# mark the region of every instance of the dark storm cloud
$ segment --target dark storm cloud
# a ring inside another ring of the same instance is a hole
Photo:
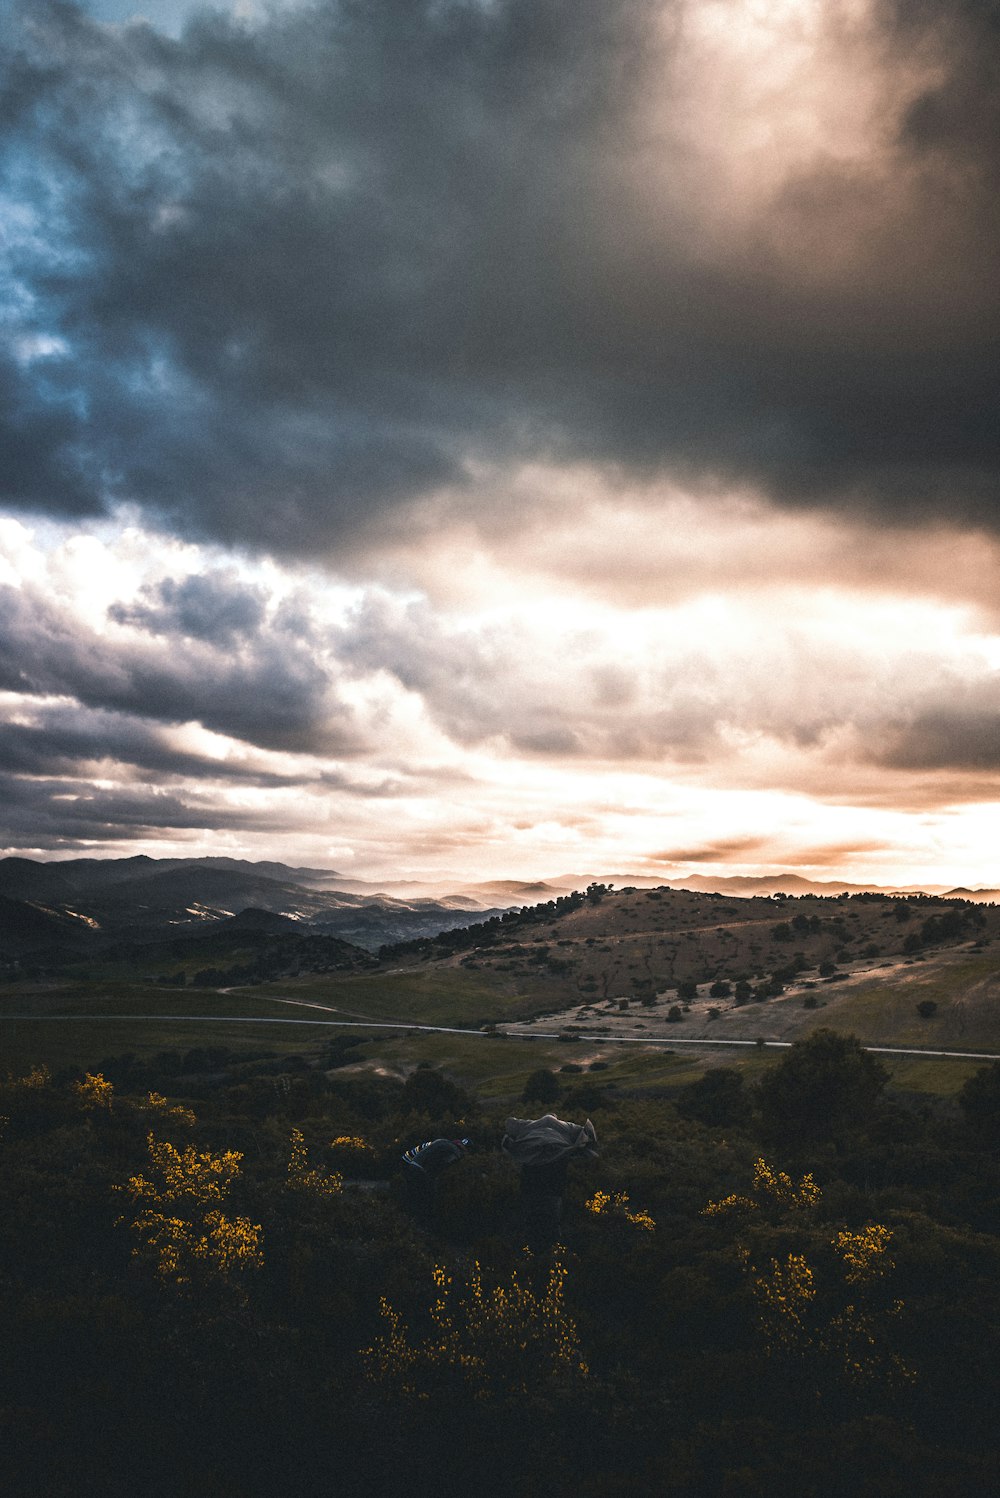
[[[216,572],[210,575],[196,574],[178,580],[167,578],[148,591],[146,599],[133,605],[114,605],[109,613],[116,622],[134,624],[158,634],[176,634],[222,646],[233,644],[256,633],[264,622],[266,599],[263,590],[242,585],[235,577]]]
[[[236,761],[222,761],[182,750],[169,742],[157,725],[119,714],[94,712],[66,706],[43,710],[37,723],[0,723],[0,772],[51,777],[94,774],[97,766],[113,765],[141,771],[147,782],[184,775],[224,782],[274,787],[302,783],[303,775],[285,776]]]
[[[119,613],[119,622],[141,622],[143,629],[128,634],[96,635],[57,602],[26,590],[0,587],[0,688],[34,697],[69,697],[83,707],[139,717],[162,723],[200,722],[207,728],[266,749],[302,752],[350,753],[360,748],[360,731],[351,709],[339,700],[330,668],[318,659],[317,641],[282,628],[278,620],[258,629],[253,638],[233,649],[234,621],[246,620],[256,597],[237,585],[227,600],[225,576],[215,579],[216,598],[210,608],[200,587],[164,583],[136,609]],[[230,622],[211,643],[198,636],[210,617]]]
[[[957,704],[914,714],[913,720],[889,730],[881,747],[873,752],[874,761],[894,769],[909,771],[943,770],[1000,773],[1000,705],[964,707]]]
[[[148,786],[102,788],[77,779],[27,780],[0,771],[0,846],[53,849],[85,843],[131,840],[145,832],[155,835],[201,831],[250,831],[287,830],[288,817],[278,819],[273,813],[234,808],[208,790],[201,794],[190,791],[183,794]]]
[[[897,90],[877,159],[842,162],[821,150],[722,236],[700,217],[697,148],[678,145],[685,100],[671,117],[673,8],[653,0],[328,1],[251,26],[204,14],[175,42],[147,27],[97,28],[67,3],[33,0],[7,22],[2,103],[6,198],[23,206],[7,273],[15,326],[62,339],[58,351],[11,365],[2,496],[11,505],[75,515],[126,498],[194,534],[306,553],[346,542],[411,498],[445,487],[474,497],[477,466],[534,458],[606,461],[640,475],[666,470],[696,482],[750,481],[784,502],[846,503],[902,519],[940,514],[1000,524],[995,378],[998,111],[994,24],[986,7],[883,6],[872,54],[934,54],[936,84]]]
[[[25,376],[16,361],[0,354],[0,456],[3,498],[16,507],[44,510],[55,507],[60,514],[83,517],[100,513],[102,505],[89,468],[85,447],[85,426],[78,413],[39,377]]]

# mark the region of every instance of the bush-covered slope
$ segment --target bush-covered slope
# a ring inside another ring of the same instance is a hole
[[[975,1498],[995,1490],[996,1335],[1000,1329],[1000,1085],[994,1068],[968,1087],[952,1119],[901,1108],[879,1067],[850,1038],[820,1036],[798,1047],[749,1088],[737,1073],[714,1072],[670,1102],[624,1101],[597,1114],[600,1159],[570,1168],[558,1240],[525,1256],[526,1218],[516,1173],[498,1149],[504,1121],[431,1067],[403,1081],[283,1064],[277,1056],[244,1060],[223,1086],[201,1091],[165,1063],[111,1062],[106,1075],[36,1071],[0,1086],[0,1184],[6,1206],[0,1229],[0,1429],[8,1494],[301,1495],[599,1495],[804,1494]],[[403,1148],[433,1135],[460,1132],[477,1147],[442,1177],[430,1219],[408,1211],[395,1165]]]

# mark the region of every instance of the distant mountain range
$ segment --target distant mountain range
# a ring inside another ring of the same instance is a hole
[[[219,857],[157,859],[140,856],[118,859],[83,858],[46,862],[16,856],[0,860],[0,960],[31,958],[57,964],[126,940],[132,947],[192,934],[241,916],[260,925],[265,915],[284,918],[291,929],[341,940],[372,952],[382,946],[427,937],[485,920],[513,907],[532,906],[595,883],[626,889],[668,888],[748,897],[773,894],[833,896],[845,892],[917,893],[915,889],[889,891],[873,885],[812,881],[793,874],[770,877],[694,875],[670,881],[647,875],[564,875],[541,881],[498,880],[478,882],[461,889],[431,888],[409,881],[380,885],[344,878],[332,870]],[[983,902],[1000,901],[1000,890],[947,890],[937,885],[924,892]]]
[[[515,902],[508,898],[493,905],[469,895],[399,897],[380,892],[353,892],[330,887],[338,877],[332,871],[214,857],[191,859],[154,859],[141,856],[122,859],[74,859],[48,863],[14,856],[0,861],[0,958],[36,957],[44,962],[63,961],[126,939],[133,945],[157,941],[165,935],[190,934],[249,912],[283,917],[303,931],[337,938],[372,951],[384,944],[437,934],[501,912]]]
[[[842,881],[816,881],[792,874],[776,876],[738,876],[718,877],[697,875],[655,883],[678,889],[682,888],[702,892],[748,896],[782,894],[793,895],[812,894],[829,897],[844,893],[928,894],[941,895],[946,894],[946,887],[939,885],[882,886],[872,883],[853,883]],[[971,898],[970,892],[965,892],[964,898]]]
[[[541,885],[531,887],[558,893],[585,888],[592,883],[611,885],[620,890],[631,887],[641,889],[660,888],[685,889],[701,893],[716,893],[748,897],[778,894],[796,895],[811,894],[828,898],[843,893],[925,894],[988,903],[1000,902],[1000,890],[991,888],[971,889],[963,887],[951,888],[942,884],[881,885],[874,883],[854,883],[838,880],[820,881],[793,874],[766,876],[727,876],[691,875],[680,877],[621,874],[581,874],[553,877]],[[502,886],[479,885],[471,887],[478,890],[493,889]]]

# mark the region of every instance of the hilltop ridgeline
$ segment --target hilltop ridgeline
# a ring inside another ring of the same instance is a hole
[[[219,858],[182,860],[138,858],[114,860],[81,859],[49,864],[16,857],[0,860],[0,975],[11,977],[95,961],[132,964],[171,982],[246,983],[304,972],[363,971],[381,961],[455,964],[568,1001],[626,996],[643,1002],[672,989],[683,999],[698,984],[713,986],[713,996],[741,1002],[773,996],[804,973],[824,978],[851,959],[916,955],[925,948],[992,939],[1000,918],[981,892],[952,896],[863,891],[735,894],[668,887],[619,889],[594,879],[584,888],[556,893],[557,883],[480,886],[479,894],[507,898],[539,889],[551,895],[535,904],[483,909],[471,893],[432,899],[349,892],[332,887],[338,876],[327,871]]]
[[[450,962],[549,985],[564,998],[603,999],[619,996],[651,1001],[656,994],[674,988],[682,998],[692,996],[697,985],[713,985],[713,996],[741,1002],[775,996],[796,977],[813,972],[820,979],[834,975],[838,965],[862,958],[914,957],[926,949],[970,942],[987,943],[1000,933],[1000,907],[947,897],[866,892],[823,897],[812,895],[744,898],[668,888],[618,891],[596,882],[584,890],[426,938],[382,947],[382,961]]]

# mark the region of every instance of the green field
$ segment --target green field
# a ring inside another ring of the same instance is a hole
[[[312,975],[233,991],[233,996],[287,998],[330,1005],[348,1018],[412,1021],[418,1023],[480,1027],[483,1023],[530,1017],[552,1008],[552,998],[541,983],[517,982],[502,975],[486,972],[471,973],[453,966],[430,965],[368,974]]]
[[[441,1067],[482,1098],[518,1098],[531,1071],[575,1062],[586,1068],[595,1058],[608,1064],[591,1078],[624,1090],[674,1089],[720,1063],[752,1073],[774,1061],[775,1055],[746,1048],[699,1050],[689,1046],[618,1045],[609,1040],[562,1042],[551,1038],[423,1033],[408,1026],[441,1025],[478,1032],[485,1023],[527,1019],[550,1011],[553,996],[542,981],[442,964],[423,964],[387,972],[312,975],[228,990],[158,986],[148,981],[101,980],[11,984],[0,990],[0,1073],[24,1071],[42,1061],[54,1069],[74,1064],[93,1068],[109,1056],[217,1046],[239,1053],[299,1054],[318,1059],[331,1038],[353,1032],[369,1037],[358,1055],[363,1064],[403,1077],[422,1060]],[[786,1012],[796,1023],[787,1040],[823,1024],[872,1044],[1000,1051],[1000,986],[996,986],[997,957],[965,950],[906,966],[842,990],[826,989],[821,1011],[805,1014],[799,1001],[779,1000],[753,1017],[755,1025]],[[930,1095],[952,1096],[983,1062],[943,1058],[883,1058],[899,1089]],[[916,1006],[927,999],[938,1005],[933,1015],[921,1018]]]
[[[993,987],[998,965],[996,955],[963,953],[938,955],[933,962],[912,965],[887,980],[873,979],[838,995],[821,1022],[834,1023],[837,1030],[849,1030],[868,1043],[930,1048],[1000,1050],[1000,986]],[[917,1005],[928,1000],[938,1006],[933,1016],[921,1017]]]

